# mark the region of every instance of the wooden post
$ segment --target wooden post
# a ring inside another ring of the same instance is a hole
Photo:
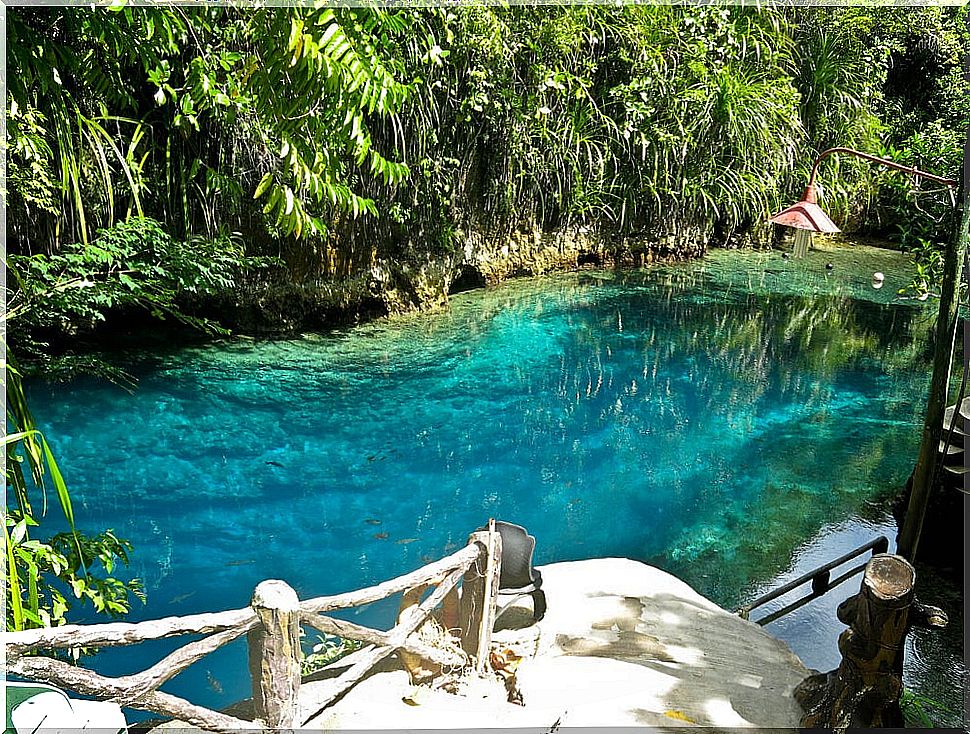
[[[496,532],[481,531],[469,535],[469,543],[476,543],[480,549],[479,557],[469,568],[463,578],[459,610],[459,621],[462,649],[471,657],[476,658],[476,670],[481,673],[488,658],[498,590],[501,558],[501,536]]]
[[[874,556],[867,565],[859,593],[842,603],[838,609],[838,619],[851,626],[838,638],[842,660],[838,670],[811,676],[795,687],[795,697],[806,712],[801,722],[801,727],[843,730],[860,727],[903,727],[903,720],[899,705],[904,645],[915,582],[915,569],[899,555],[880,554]]]
[[[477,532],[469,535],[469,544],[475,544],[479,549],[479,555],[464,574],[459,607],[459,625],[461,632],[461,647],[470,658],[476,656],[478,651],[478,641],[481,619],[483,614],[485,594],[485,571],[487,563],[488,543],[487,532]]]
[[[249,633],[249,664],[252,681],[254,716],[268,728],[292,728],[297,726],[298,697],[301,678],[301,652],[299,640],[300,609],[298,596],[292,588],[282,580],[265,580],[255,588],[251,605],[261,624]]]
[[[502,543],[501,535],[495,531],[494,520],[490,519],[488,535],[488,553],[485,578],[484,600],[485,600],[478,639],[478,648],[476,656],[476,672],[480,675],[484,674],[490,655],[491,636],[494,628],[498,593],[500,582]]]

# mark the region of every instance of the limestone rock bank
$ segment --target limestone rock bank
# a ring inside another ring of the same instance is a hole
[[[478,231],[456,232],[448,246],[432,253],[418,243],[403,246],[392,255],[379,256],[374,249],[372,260],[357,265],[350,275],[296,278],[284,268],[262,274],[248,286],[198,307],[238,333],[266,336],[278,336],[366,321],[378,317],[444,307],[449,294],[498,283],[517,276],[532,276],[587,267],[642,266],[652,263],[692,259],[703,255],[712,236],[701,226],[661,236],[633,236],[605,235],[584,227],[545,232],[539,230],[515,231],[507,235],[491,235]]]

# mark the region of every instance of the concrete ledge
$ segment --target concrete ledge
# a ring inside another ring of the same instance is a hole
[[[498,679],[469,680],[456,695],[412,686],[403,670],[375,672],[310,724],[320,729],[463,729],[581,727],[692,727],[796,729],[802,712],[791,693],[809,671],[787,647],[760,628],[722,609],[670,574],[629,559],[593,559],[541,567],[549,611],[541,622],[528,628],[498,632],[495,642],[524,656],[515,674],[524,705],[509,704],[505,687]]]

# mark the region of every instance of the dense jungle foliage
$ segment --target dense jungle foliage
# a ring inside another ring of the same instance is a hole
[[[960,61],[970,43],[967,8],[786,8],[633,6],[457,7],[446,9],[131,7],[122,2],[106,7],[16,7],[7,10],[7,344],[26,363],[50,372],[105,369],[78,347],[91,338],[166,318],[210,333],[224,326],[282,331],[432,302],[485,259],[502,256],[513,233],[577,232],[595,237],[605,257],[621,258],[632,242],[669,256],[770,238],[765,217],[800,194],[816,153],[833,145],[851,146],[956,178],[970,109],[970,91]],[[19,391],[20,374],[8,360],[8,488],[17,503],[7,509],[8,628],[60,623],[71,598],[48,583],[53,578],[110,613],[125,612],[129,590],[111,580],[113,564],[126,559],[126,545],[109,534],[87,539],[74,531],[69,493]],[[852,158],[828,160],[819,177],[825,206],[844,228],[889,237],[918,255],[929,281],[938,269],[951,201],[946,196]],[[72,532],[41,544],[34,536],[44,482],[54,488]],[[90,569],[100,558],[105,579]]]
[[[444,290],[478,248],[499,244],[513,231],[588,229],[610,243],[635,234],[649,242],[719,244],[766,240],[765,216],[798,196],[817,151],[844,144],[956,178],[970,107],[970,90],[959,64],[970,39],[965,8],[546,7],[539,9],[484,7],[415,10],[131,7],[119,4],[109,8],[15,8],[8,15],[8,244],[15,305],[47,291],[60,294],[52,314],[22,307],[9,327],[22,352],[31,350],[29,336],[83,335],[108,312],[160,304],[144,292],[159,286],[182,313],[231,316],[243,300],[272,319],[275,301],[299,288],[332,305],[331,314],[385,308],[390,284],[412,289],[431,266],[444,270]],[[931,263],[945,232],[946,194],[912,194],[913,180],[852,158],[832,158],[821,169],[822,202],[843,228],[890,236]],[[142,256],[116,247],[111,228],[132,217],[147,217]],[[193,273],[176,260],[191,251]]]

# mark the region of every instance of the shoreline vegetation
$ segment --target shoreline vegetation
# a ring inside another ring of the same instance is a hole
[[[25,365],[26,375],[60,382],[85,374],[95,374],[126,389],[137,389],[128,376],[100,358],[105,349],[150,347],[154,344],[202,345],[230,340],[286,340],[309,334],[318,335],[387,318],[412,316],[447,309],[452,296],[475,289],[496,287],[512,280],[599,269],[630,270],[702,260],[711,250],[696,244],[679,248],[663,243],[624,239],[619,242],[595,238],[588,233],[558,232],[544,235],[537,233],[512,235],[500,244],[480,248],[476,262],[465,262],[446,270],[442,267],[410,271],[408,287],[404,288],[385,271],[375,268],[366,277],[318,284],[294,284],[275,268],[265,269],[250,287],[230,292],[194,296],[187,310],[194,314],[186,319],[182,313],[162,318],[139,307],[111,313],[85,333],[51,337],[42,361]],[[828,238],[812,245],[818,252],[833,252],[859,245],[899,253],[898,243],[876,237],[848,234]],[[790,243],[779,241],[762,247],[712,248],[717,251],[733,250],[790,253]],[[910,282],[905,298],[924,301]]]
[[[691,258],[714,246],[769,246],[776,235],[765,219],[800,193],[816,152],[835,145],[852,146],[949,177],[958,173],[970,98],[960,56],[970,43],[966,8],[886,8],[606,7],[366,9],[132,7],[122,1],[105,8],[17,8],[10,11],[8,122],[8,345],[22,362],[50,372],[90,370],[83,341],[120,328],[150,329],[160,318],[213,334],[221,328],[266,335],[323,328],[442,303],[451,291],[578,264],[643,263],[652,259]],[[908,177],[851,158],[827,161],[818,181],[824,206],[846,232],[894,240],[919,263],[917,286],[929,290],[941,271],[948,201],[938,192],[916,190]]]

